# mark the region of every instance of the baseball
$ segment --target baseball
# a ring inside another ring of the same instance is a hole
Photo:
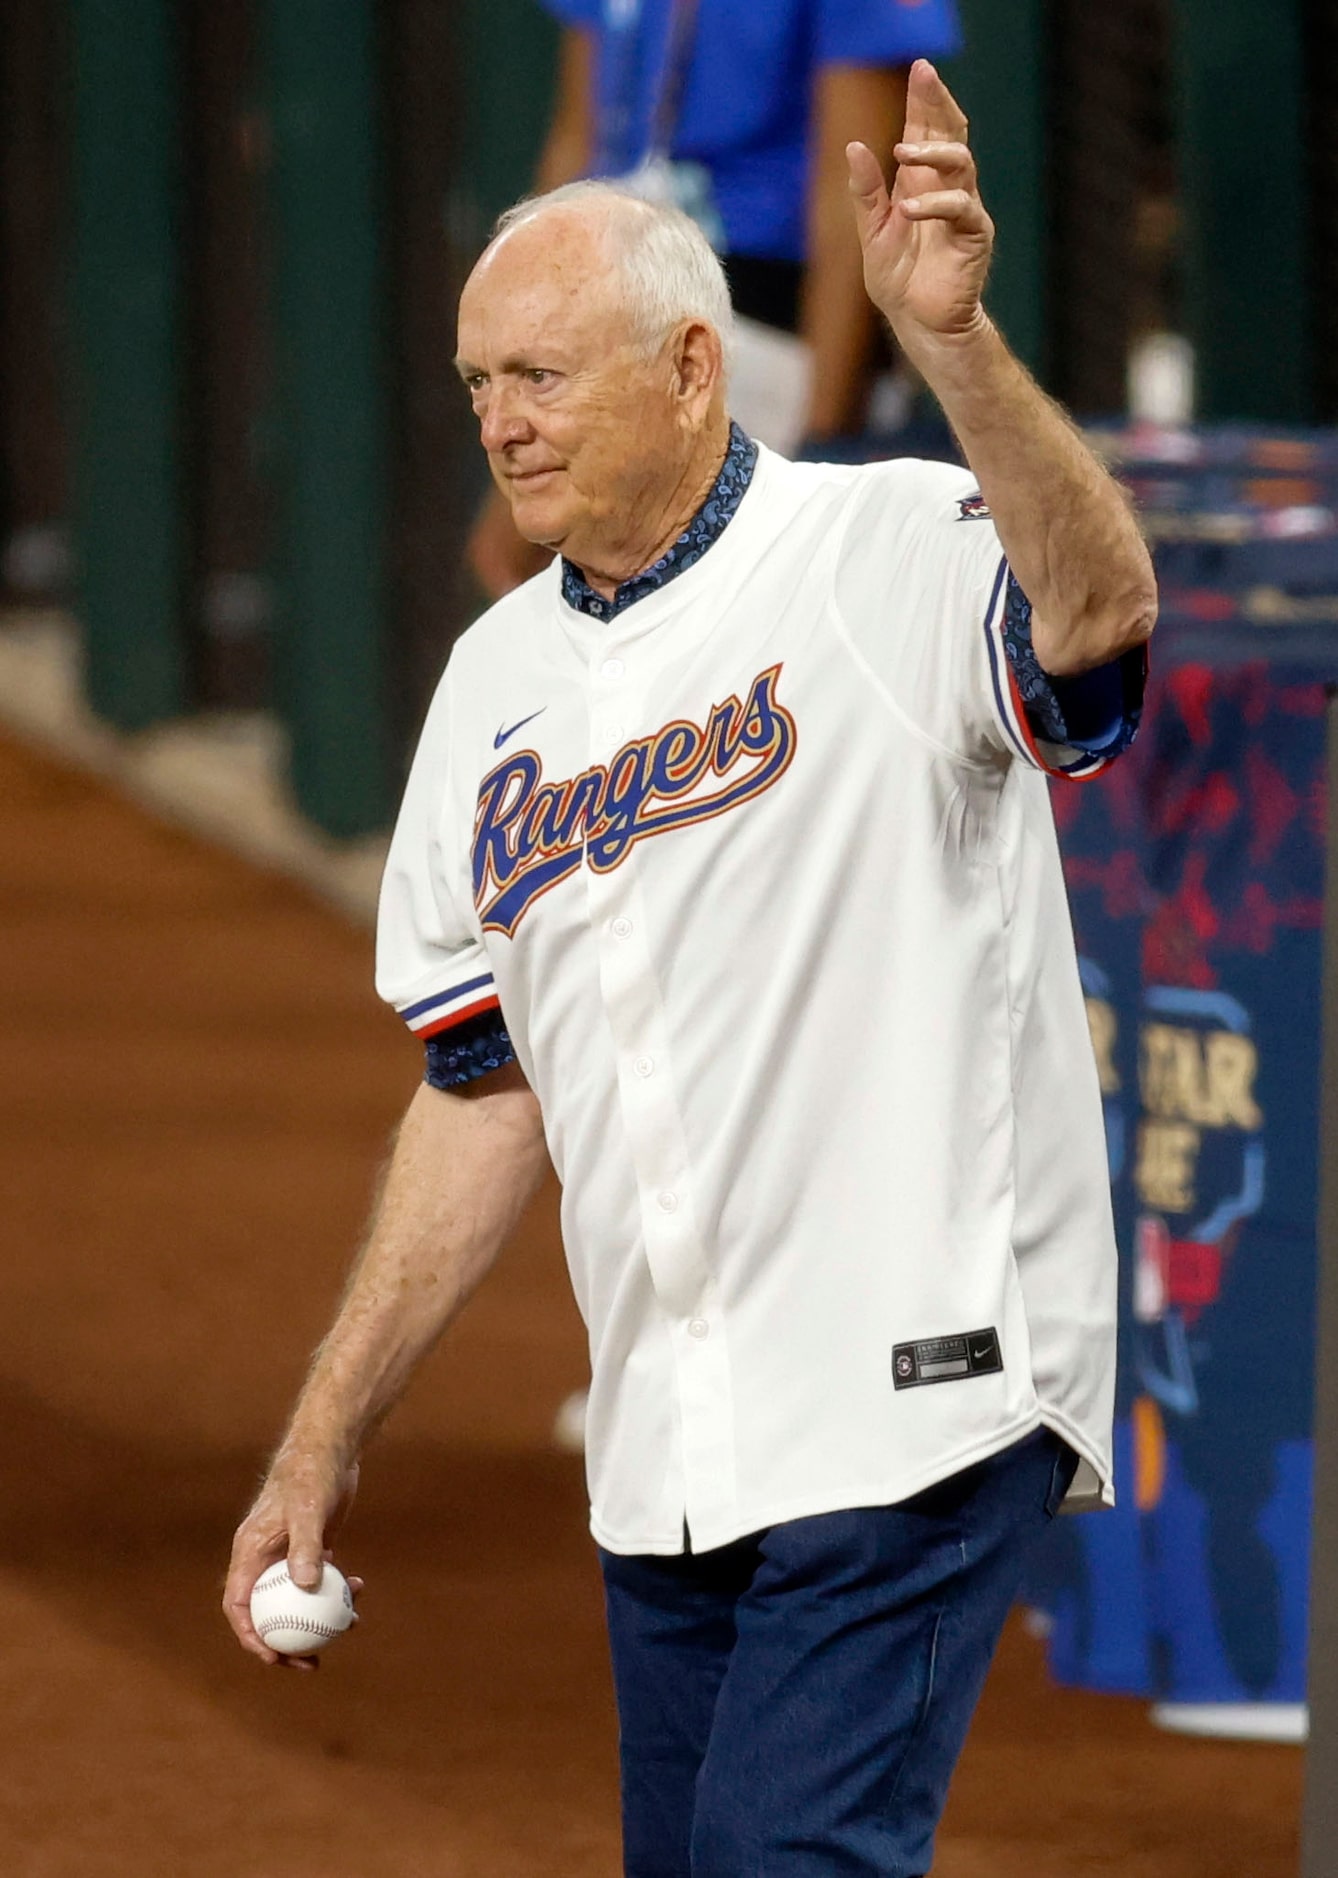
[[[353,1599],[347,1582],[337,1568],[326,1561],[318,1587],[310,1592],[293,1583],[284,1559],[270,1566],[258,1579],[251,1594],[250,1607],[252,1621],[259,1636],[272,1649],[284,1655],[312,1655],[322,1650],[330,1641],[350,1627],[355,1618]]]

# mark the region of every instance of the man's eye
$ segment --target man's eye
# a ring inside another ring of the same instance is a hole
[[[463,383],[471,394],[476,393],[482,389],[487,381],[483,373],[474,373],[466,376]]]
[[[536,384],[543,384],[549,382],[553,375],[547,368],[530,368],[524,373],[529,382]]]

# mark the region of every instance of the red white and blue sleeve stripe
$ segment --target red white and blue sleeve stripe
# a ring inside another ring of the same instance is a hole
[[[455,985],[396,1008],[400,1016],[416,1036],[425,1041],[453,1029],[479,1014],[499,1010],[499,1000],[491,972],[475,972]]]
[[[1134,740],[1140,721],[1147,670],[1146,648],[1138,646],[1107,665],[1073,677],[1055,677],[1042,670],[1031,644],[1031,605],[1002,557],[983,624],[996,714],[1009,745],[1027,763],[1052,776],[1081,780],[1101,774]]]

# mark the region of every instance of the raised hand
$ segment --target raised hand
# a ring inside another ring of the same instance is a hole
[[[967,119],[930,62],[919,59],[910,73],[904,139],[894,149],[899,166],[890,192],[877,157],[864,143],[853,143],[846,149],[868,294],[894,327],[904,347],[919,332],[950,337],[971,332],[984,321],[981,301],[995,229],[979,198],[974,160],[966,143]]]

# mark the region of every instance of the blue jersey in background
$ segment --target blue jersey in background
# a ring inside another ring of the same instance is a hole
[[[960,38],[954,0],[700,0],[682,74],[667,74],[673,12],[684,0],[543,0],[547,9],[565,24],[589,30],[596,36],[596,174],[619,175],[633,170],[649,151],[655,117],[666,92],[680,94],[667,152],[677,161],[699,164],[709,172],[726,252],[798,263],[804,261],[809,132],[814,74],[825,65],[907,66],[917,57],[943,58],[958,50]]]

